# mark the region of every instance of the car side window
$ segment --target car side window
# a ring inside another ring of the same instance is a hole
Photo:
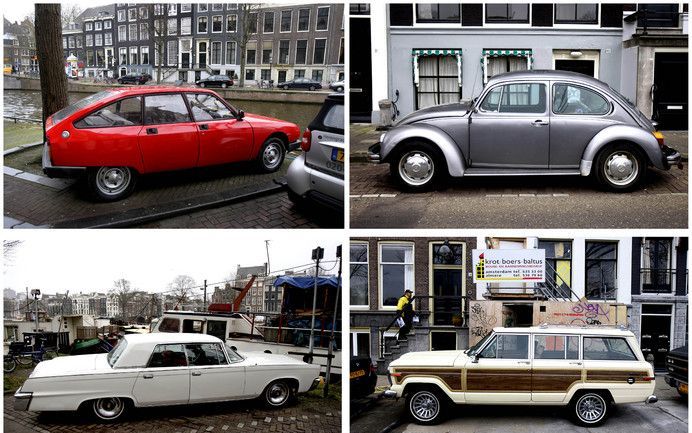
[[[575,336],[545,335],[536,335],[534,342],[534,359],[578,359],[579,355],[579,338]]]
[[[185,348],[189,365],[194,366],[223,365],[227,364],[226,358],[219,344],[211,343],[207,343],[203,344],[186,344]]]
[[[546,108],[546,93],[544,84],[534,83],[528,83],[524,84],[509,84],[504,86],[498,112],[505,113],[544,113]]]
[[[178,123],[190,121],[188,110],[181,94],[168,94],[164,95],[145,96],[145,123],[149,125]]]
[[[131,97],[123,99],[117,101],[92,113],[75,123],[76,128],[133,126],[142,124],[141,103],[141,97]]]
[[[229,345],[226,345],[226,349],[229,359],[230,363],[234,363],[239,362],[243,360],[243,357],[238,354],[233,348],[229,347]]]
[[[624,338],[616,337],[585,337],[583,339],[583,356],[584,360],[629,360],[636,361],[637,359],[633,352]]]
[[[579,86],[561,83],[553,84],[553,96],[552,109],[554,114],[571,115],[600,115],[607,114],[610,109],[610,105],[607,100],[597,93],[589,89]]]
[[[500,334],[497,340],[497,359],[528,359],[528,335]]]
[[[497,337],[495,337],[491,342],[487,344],[485,348],[483,349],[479,355],[480,358],[496,358],[497,350]]]
[[[337,104],[332,106],[330,110],[326,114],[322,123],[327,127],[344,130],[344,105]]]
[[[167,367],[174,367],[187,366],[186,353],[182,344],[162,344],[156,346],[154,349],[147,365],[148,368]]]
[[[192,94],[188,93],[186,96],[190,105],[193,116],[196,122],[205,121],[229,119],[235,118],[234,114],[215,96],[208,94]]]
[[[500,99],[502,94],[503,86],[498,86],[491,90],[486,96],[482,103],[481,102],[480,108],[482,111],[493,112],[497,112],[498,110]]]

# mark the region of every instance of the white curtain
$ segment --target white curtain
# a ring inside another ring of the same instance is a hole
[[[458,65],[456,56],[445,56],[440,58],[440,69],[439,73],[440,77],[440,104],[455,102],[459,101],[458,93],[459,89],[458,76]]]
[[[437,97],[437,93],[439,90],[437,86],[437,78],[438,73],[437,68],[437,56],[421,56],[419,59],[419,76],[418,101],[418,108],[423,108],[439,104]],[[426,92],[435,92],[433,93],[424,93]]]
[[[487,73],[488,79],[496,75],[503,73],[508,72],[506,59],[503,55],[499,57],[488,57],[488,69]]]
[[[418,100],[418,109],[431,106],[459,101],[459,66],[457,57],[446,55],[444,56],[421,56],[418,63],[419,73]]]
[[[527,70],[527,65],[528,61],[527,57],[523,57],[511,56],[509,58],[509,71],[518,71]]]

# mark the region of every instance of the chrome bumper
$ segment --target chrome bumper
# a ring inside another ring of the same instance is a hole
[[[665,161],[668,167],[678,166],[678,168],[682,169],[682,155],[677,151],[669,147],[665,146],[662,150],[664,155]]]
[[[13,406],[15,410],[20,411],[27,411],[31,402],[32,394],[31,392],[22,392],[20,388],[14,395],[14,402]]]
[[[656,403],[658,400],[657,396],[653,395],[650,395],[650,396],[646,398],[645,402],[648,404]]]
[[[397,394],[396,391],[388,390],[387,390],[383,392],[383,396],[386,398],[397,398]]]
[[[379,142],[368,148],[368,161],[375,163],[380,163],[381,161],[380,148],[381,150],[381,143]]]
[[[318,377],[314,379],[312,384],[308,391],[308,392],[313,390],[317,388],[318,385],[322,382],[322,378],[320,377]]]

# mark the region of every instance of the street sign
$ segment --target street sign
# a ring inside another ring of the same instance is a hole
[[[507,250],[499,249],[481,250],[473,249],[473,283],[486,282],[545,282],[545,250],[541,249],[517,249]]]

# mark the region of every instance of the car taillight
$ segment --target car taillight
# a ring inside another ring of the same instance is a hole
[[[654,131],[653,134],[657,141],[660,147],[663,148],[664,146],[664,137],[662,133],[658,131]]]
[[[310,150],[311,146],[311,133],[310,129],[306,128],[303,134],[301,142],[301,148],[304,152],[308,152]]]
[[[654,381],[655,379],[655,377],[653,376],[647,376],[642,378],[643,381]]]

